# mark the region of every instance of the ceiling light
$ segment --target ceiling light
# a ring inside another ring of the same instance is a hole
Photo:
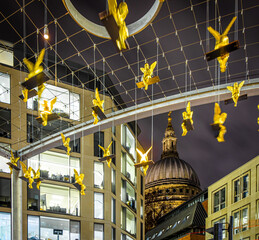
[[[49,32],[47,24],[46,23],[44,27],[44,31],[43,34],[44,32],[44,37],[46,40],[49,39]]]

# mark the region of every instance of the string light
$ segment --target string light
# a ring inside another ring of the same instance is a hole
[[[49,38],[49,32],[47,24],[45,24],[44,27],[44,32],[43,30],[44,38],[44,39],[48,40]]]

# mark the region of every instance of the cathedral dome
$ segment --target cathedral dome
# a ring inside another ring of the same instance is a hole
[[[176,184],[178,183],[191,185],[193,186],[200,187],[200,184],[199,179],[196,173],[193,169],[190,164],[189,164],[183,160],[179,159],[178,157],[168,156],[156,162],[154,165],[150,166],[145,179],[145,184],[146,188],[147,188],[164,184],[170,184],[174,183]]]

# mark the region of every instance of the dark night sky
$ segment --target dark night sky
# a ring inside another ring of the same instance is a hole
[[[183,110],[179,110],[172,113],[172,122],[178,141],[177,147],[180,158],[191,164],[198,175],[201,183],[201,187],[205,188],[234,170],[258,155],[259,153],[259,125],[257,125],[257,117],[259,117],[259,110],[256,108],[259,103],[259,96],[255,96],[238,102],[238,106],[234,108],[233,104],[224,105],[224,103],[220,103],[221,109],[228,114],[225,124],[227,130],[224,143],[218,143],[211,130],[210,124],[213,122],[214,104],[209,104],[193,107],[194,115],[194,131],[188,132],[185,137],[181,137],[182,131],[181,127],[182,119],[182,114]],[[162,141],[167,124],[167,114],[154,116],[154,161],[159,160],[162,150]],[[139,137],[139,139],[146,151],[150,147],[151,141],[151,118],[139,120],[138,123],[142,131]]]

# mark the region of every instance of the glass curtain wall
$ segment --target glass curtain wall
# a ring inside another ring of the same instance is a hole
[[[9,213],[0,212],[0,239],[7,240],[11,240],[11,214]]]
[[[121,156],[121,170],[125,177],[126,176],[134,185],[136,182],[136,171],[133,160],[130,158],[128,154],[122,151]]]
[[[126,125],[121,125],[121,143],[123,146],[127,151],[127,152],[131,154],[134,159],[136,158],[135,141],[135,140],[134,136]]]

